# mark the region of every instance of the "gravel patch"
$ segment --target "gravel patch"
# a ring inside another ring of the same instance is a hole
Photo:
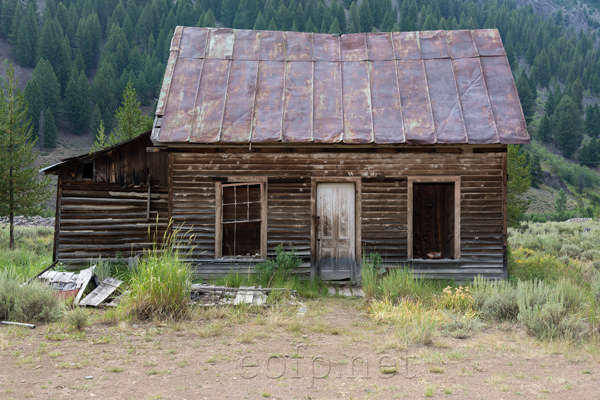
[[[39,216],[32,216],[28,217],[24,216],[14,216],[14,222],[15,226],[34,227],[38,226],[47,227],[54,227],[55,223],[55,217],[50,217],[46,218]],[[0,217],[0,225],[9,225],[9,217]]]

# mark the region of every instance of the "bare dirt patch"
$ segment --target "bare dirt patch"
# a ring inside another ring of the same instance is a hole
[[[41,326],[34,330],[0,327],[0,398],[75,399],[95,397],[105,399],[219,399],[223,398],[326,399],[358,398],[381,399],[404,398],[546,398],[555,399],[598,398],[599,351],[597,346],[571,346],[560,343],[548,344],[539,343],[514,327],[489,327],[474,337],[464,340],[436,337],[432,346],[405,345],[398,340],[393,326],[375,324],[365,316],[363,299],[327,298],[305,302],[309,311],[303,316],[296,316],[297,306],[274,307],[268,310],[218,309],[197,312],[193,321],[183,323],[106,325],[102,323],[103,312],[95,312],[94,322],[83,334],[73,331],[63,323]]]

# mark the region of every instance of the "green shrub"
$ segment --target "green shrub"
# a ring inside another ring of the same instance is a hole
[[[577,258],[577,259],[581,257],[581,252],[580,248],[574,245],[573,245],[565,244],[567,245],[563,245],[559,254],[559,255],[564,256],[566,256],[570,258]]]
[[[406,267],[391,268],[381,279],[379,286],[379,291],[382,298],[397,301],[404,297],[420,297],[423,292],[423,283],[421,279],[417,277]]]
[[[588,250],[584,251],[581,255],[582,260],[593,261],[600,261],[600,251],[593,249],[592,250]]]
[[[177,319],[184,318],[187,314],[189,306],[192,273],[189,264],[182,262],[177,251],[173,249],[166,243],[162,249],[154,249],[146,252],[139,265],[132,271],[130,283],[130,291],[119,307],[127,315],[140,320],[165,319]]]
[[[514,280],[533,280],[537,279],[548,280],[557,280],[562,277],[569,277],[573,278],[577,277],[577,271],[567,265],[569,258],[563,259],[559,259],[555,256],[541,253],[533,250],[520,247],[511,251],[508,263],[508,273],[510,278]]]
[[[591,282],[591,293],[593,297],[594,298],[598,301],[600,302],[600,272],[596,272],[593,276]]]
[[[68,313],[66,318],[69,325],[74,329],[79,331],[83,331],[89,322],[89,315],[87,311],[83,308],[75,308]]]
[[[516,321],[519,311],[519,306],[517,300],[516,293],[512,290],[506,290],[502,291],[498,291],[494,292],[486,299],[481,308],[481,317],[485,319],[501,321]]]
[[[248,276],[245,274],[241,274],[237,272],[229,272],[226,276],[217,280],[215,284],[233,288],[238,288],[244,285],[248,280]]]
[[[302,261],[293,248],[291,251],[284,250],[282,245],[278,245],[275,250],[276,252],[276,256],[275,260],[269,260],[257,265],[254,270],[254,278],[257,283],[267,286],[284,283],[291,277],[291,273],[302,263]]]
[[[29,323],[43,323],[55,321],[62,315],[63,311],[62,305],[49,287],[43,283],[35,281],[25,285],[19,275],[12,269],[0,270],[0,320]]]

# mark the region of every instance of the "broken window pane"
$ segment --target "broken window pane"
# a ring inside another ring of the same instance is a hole
[[[261,253],[261,226],[262,222],[261,211],[261,184],[232,184],[230,185],[223,185],[222,224],[222,256],[240,256],[259,257]]]

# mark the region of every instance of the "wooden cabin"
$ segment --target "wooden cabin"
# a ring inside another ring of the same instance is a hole
[[[374,252],[381,256],[386,267],[409,266],[415,273],[434,278],[469,279],[479,274],[492,279],[506,278],[506,180],[507,144],[530,142],[513,77],[497,30],[436,31],[395,33],[365,33],[342,35],[184,27],[176,27],[150,142],[136,148],[139,156],[147,150],[154,197],[150,201],[151,219],[156,216],[196,235],[193,243],[175,243],[189,252],[195,273],[202,278],[221,276],[233,271],[250,272],[256,264],[275,255],[276,246],[294,250],[304,261],[298,272],[328,280],[358,280],[360,258]],[[72,237],[63,245],[66,212],[74,213],[80,201],[93,208],[105,201],[123,207],[109,191],[66,201],[66,181],[61,177],[79,177],[80,160],[56,168],[60,171],[56,258],[64,260],[68,249],[79,257],[93,254],[75,251],[79,239],[96,247],[94,226],[90,226],[85,237]],[[119,193],[137,192],[139,197],[120,197],[140,204],[135,218],[143,217],[144,184],[108,171],[92,179],[119,186]],[[109,235],[124,249],[131,239],[130,233],[116,227]],[[120,147],[90,156],[110,162]],[[133,171],[122,166],[119,172],[127,174]]]

